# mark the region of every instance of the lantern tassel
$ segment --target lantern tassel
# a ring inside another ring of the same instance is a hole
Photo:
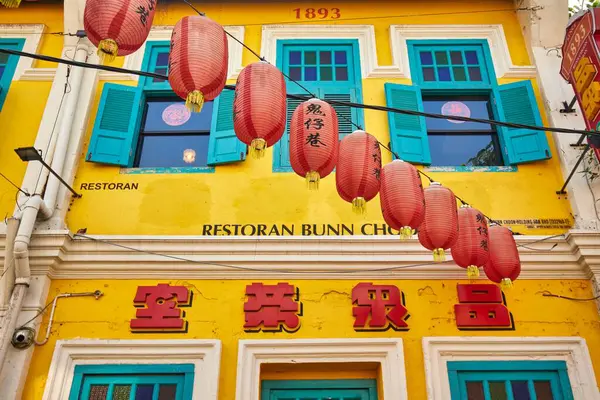
[[[366,210],[366,200],[362,197],[357,197],[352,200],[352,208],[355,213],[360,215],[365,214]]]
[[[442,262],[446,260],[445,255],[445,250],[442,248],[437,248],[439,249],[434,249],[433,252],[434,261],[438,262]]]
[[[318,190],[319,188],[320,176],[319,172],[315,171],[310,171],[306,173],[306,178],[307,186],[309,190]]]
[[[478,267],[474,265],[471,265],[467,267],[467,275],[469,279],[472,279],[480,276],[480,272]]]
[[[202,92],[198,90],[194,90],[187,95],[186,102],[186,106],[191,112],[198,113],[201,111],[204,103],[204,96]]]
[[[3,5],[8,8],[16,8],[20,6],[21,0],[0,0],[0,3]]]
[[[97,53],[100,58],[100,62],[103,64],[105,61],[110,62],[114,61],[118,53],[118,44],[112,39],[104,39],[99,42],[98,47]]]
[[[409,239],[415,234],[415,230],[411,227],[409,226],[405,226],[400,229],[400,238],[401,240],[405,240]]]
[[[502,290],[507,290],[512,288],[513,286],[513,284],[510,278],[503,278],[500,283]]]
[[[264,139],[260,138],[255,138],[257,139],[253,139],[250,146],[251,152],[254,158],[259,159],[263,157],[265,153],[265,151],[267,147],[267,143]]]

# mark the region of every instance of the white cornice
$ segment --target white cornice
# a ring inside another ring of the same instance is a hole
[[[47,27],[43,24],[0,24],[0,38],[25,39],[25,42],[22,51],[25,52],[37,54],[39,49],[42,35]],[[34,59],[26,57],[20,57],[15,72],[13,76],[13,80],[31,80],[26,78],[28,75],[35,74],[36,69],[32,68]]]
[[[32,272],[37,275],[48,275],[54,279],[99,279],[103,278],[136,279],[142,278],[233,279],[278,279],[284,274],[291,279],[313,278],[318,279],[464,279],[465,271],[451,263],[433,263],[431,253],[422,247],[415,238],[404,242],[393,236],[289,237],[173,236],[94,236],[100,239],[136,249],[199,261],[203,263],[183,262],[156,254],[147,254],[95,241],[71,237],[67,231],[44,231],[34,234],[30,249]],[[560,237],[539,242],[540,236],[518,236],[522,267],[521,279],[589,279],[591,271],[571,241]],[[597,242],[595,246],[600,247],[600,234],[588,232],[583,235]],[[251,272],[209,263],[231,265],[257,270]],[[423,263],[428,265],[395,269],[400,267]],[[0,236],[0,247],[5,239]]]

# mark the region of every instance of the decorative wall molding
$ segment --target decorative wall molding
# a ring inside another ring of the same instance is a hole
[[[195,364],[193,399],[202,400],[218,400],[218,391],[221,351],[221,342],[217,340],[198,340],[194,339],[186,340],[124,340],[77,339],[57,341],[47,377],[43,400],[59,400],[68,398],[74,374],[75,365],[106,364]]]
[[[447,361],[489,361],[512,360],[562,360],[566,362],[569,376],[575,400],[596,400],[600,399],[593,368],[587,345],[584,339],[579,337],[423,337],[423,344],[428,400],[445,400],[451,398],[448,378]]]
[[[381,382],[384,399],[407,400],[406,377],[402,339],[292,339],[290,340],[239,340],[237,377],[236,384],[236,400],[259,400],[260,377],[261,364],[277,363],[340,363],[375,362],[381,364]]]
[[[42,35],[46,28],[45,24],[0,24],[0,38],[26,39],[22,51],[32,53],[37,53],[40,45]],[[35,75],[35,70],[32,66],[34,61],[32,58],[20,57],[13,77],[13,81],[18,80],[30,80],[28,75]],[[40,79],[30,79],[33,80],[42,80]]]

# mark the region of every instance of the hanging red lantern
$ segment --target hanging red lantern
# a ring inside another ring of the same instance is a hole
[[[261,61],[246,66],[241,72],[237,80],[233,107],[234,113],[234,130],[239,140],[249,145],[252,153],[258,158],[263,156],[266,148],[272,146],[282,138],[286,124],[286,85],[282,73],[275,67],[267,62]]]
[[[395,160],[381,168],[381,175],[380,200],[383,216],[385,221],[391,228],[399,231],[401,239],[408,239],[414,234],[416,229],[420,226],[424,218],[425,212],[425,203],[422,183],[417,169],[409,163],[399,160]]]
[[[98,48],[98,54],[102,59],[107,58],[110,62],[117,56],[125,56],[131,54],[141,48],[147,38],[151,28],[156,8],[156,0],[87,0],[84,13],[84,28],[88,38]]]
[[[340,144],[336,174],[336,185],[338,193],[345,201],[352,203],[352,207],[355,212],[361,214],[366,211],[366,203],[372,199],[378,194],[380,187],[381,161],[381,155],[379,143],[375,137],[362,130],[358,130],[342,138]]]
[[[458,221],[459,227],[458,238],[456,242],[451,248],[451,252],[454,262],[459,266],[467,269],[467,276],[471,278],[479,276],[479,268],[485,265],[489,259],[489,251],[488,228],[487,222],[483,214],[477,210],[467,205],[463,205],[458,211]]]
[[[204,16],[187,16],[180,19],[173,29],[171,41],[171,49],[169,57],[169,82],[174,92],[181,98],[186,100],[186,106],[193,112],[200,112],[205,101],[210,101],[216,98],[222,91],[225,85],[227,77],[228,55],[228,44],[225,32],[219,24]]]
[[[335,167],[338,156],[339,141],[338,136],[338,118],[334,108],[328,103],[318,99],[311,99],[300,104],[293,113],[289,128],[289,140],[290,162],[293,169],[299,176],[306,178],[309,189],[318,189],[320,180],[330,174]]]
[[[444,187],[439,183],[433,182],[424,190],[425,206],[425,217],[419,229],[418,236],[420,243],[426,248],[433,251],[434,261],[445,261],[445,249],[449,249],[456,243],[458,236],[458,217],[455,197],[453,193],[449,188]]]
[[[521,269],[519,254],[517,246],[511,231],[505,227],[493,224],[489,229],[489,259],[484,268],[486,276],[492,281],[496,283],[500,283],[503,289],[511,288],[513,281],[517,279],[520,273]]]

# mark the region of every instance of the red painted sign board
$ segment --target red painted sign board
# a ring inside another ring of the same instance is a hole
[[[458,284],[457,287],[459,304],[454,305],[457,329],[462,330],[510,330],[514,329],[513,317],[506,306],[504,297],[502,292],[498,286],[491,284]]]

